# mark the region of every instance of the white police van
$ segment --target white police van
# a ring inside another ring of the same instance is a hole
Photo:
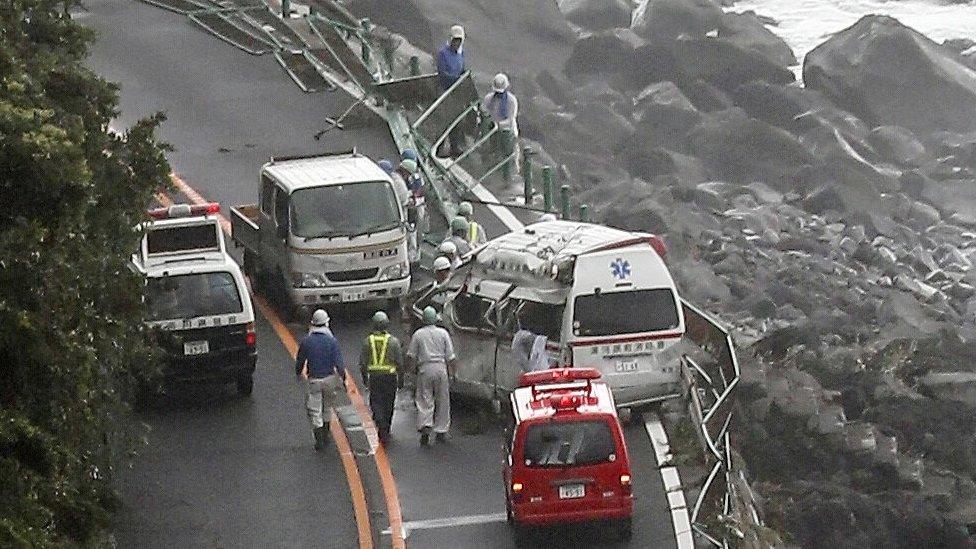
[[[256,361],[255,316],[247,285],[239,267],[227,252],[218,218],[219,204],[192,205],[180,204],[149,211],[152,220],[142,226],[145,230],[139,252],[132,256],[132,266],[145,277],[150,326],[158,330],[159,342],[167,356],[164,378],[167,382],[183,381],[202,382],[235,382],[239,395],[251,395]]]

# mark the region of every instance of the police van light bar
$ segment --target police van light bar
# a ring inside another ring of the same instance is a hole
[[[556,368],[551,369],[524,373],[520,375],[519,381],[519,385],[524,387],[538,385],[566,383],[577,381],[587,381],[601,378],[601,373],[596,368]]]
[[[185,217],[216,214],[220,212],[220,207],[219,203],[213,202],[193,205],[185,204],[175,204],[168,207],[152,209],[148,211],[148,215],[154,219],[158,220]]]

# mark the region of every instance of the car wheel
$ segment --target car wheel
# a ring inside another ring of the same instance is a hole
[[[236,379],[237,394],[243,397],[247,397],[251,395],[253,391],[253,376],[249,374],[245,375],[241,375]]]
[[[515,545],[520,548],[525,547],[529,547],[531,544],[531,533],[528,527],[518,523],[513,520],[512,523],[513,533],[513,537]]]
[[[628,517],[628,518],[618,520],[615,525],[614,532],[616,539],[623,541],[629,541],[632,537],[632,518]]]

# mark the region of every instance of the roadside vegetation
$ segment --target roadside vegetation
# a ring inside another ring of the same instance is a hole
[[[64,5],[50,0],[12,0],[0,6],[0,547],[98,546],[109,541],[107,527],[118,501],[111,480],[133,442],[126,437],[130,395],[155,369],[152,349],[143,326],[142,287],[138,277],[126,267],[139,236],[133,228],[139,223],[155,189],[166,186],[169,168],[153,132],[163,116],[143,120],[120,135],[109,130],[109,122],[116,113],[117,88],[82,66],[93,34],[63,15]]]

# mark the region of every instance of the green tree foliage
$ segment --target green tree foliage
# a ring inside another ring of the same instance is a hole
[[[163,116],[141,121],[122,135],[109,131],[109,122],[117,110],[117,88],[82,66],[93,34],[63,15],[63,4],[49,0],[4,0],[0,5],[0,546],[91,546],[101,542],[116,499],[110,480],[125,447],[126,401],[136,383],[154,368],[153,352],[143,325],[142,284],[126,263],[140,236],[134,228],[142,219],[154,189],[166,187],[169,168],[153,132]]]

